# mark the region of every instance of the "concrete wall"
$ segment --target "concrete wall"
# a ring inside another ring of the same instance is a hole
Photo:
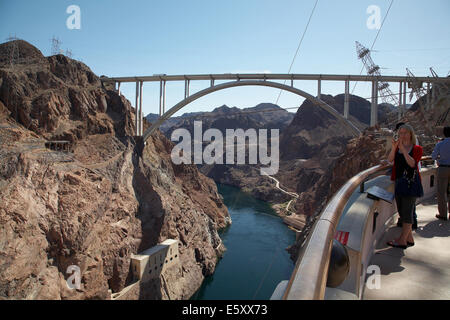
[[[178,240],[168,239],[154,247],[151,248],[139,254],[132,256],[131,261],[132,272],[135,280],[147,281],[150,279],[159,277],[161,273],[163,273],[165,269],[171,266],[179,264]]]
[[[164,275],[165,271],[172,267],[176,268],[180,267],[180,263],[178,247],[178,240],[169,239],[153,247],[131,257],[131,267],[134,279],[135,282],[128,286],[118,293],[111,294],[111,300],[134,300],[139,298],[140,294],[140,286],[144,283],[150,280],[162,277]]]

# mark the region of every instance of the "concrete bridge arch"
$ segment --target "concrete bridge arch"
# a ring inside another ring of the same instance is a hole
[[[309,100],[319,107],[336,117],[344,126],[348,126],[356,136],[361,133],[359,129],[348,120],[344,118],[341,114],[321,99],[313,96],[304,91],[297,88],[276,82],[271,81],[251,80],[238,80],[211,86],[187,97],[178,103],[166,112],[155,122],[147,129],[143,135],[144,142],[159,128],[162,123],[168,119],[188,104],[204,96],[214,92],[230,88],[244,86],[264,86],[281,89],[301,96]]]

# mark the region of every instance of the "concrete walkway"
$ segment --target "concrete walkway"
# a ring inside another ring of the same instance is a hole
[[[385,235],[378,244],[370,264],[379,266],[381,273],[380,289],[369,289],[366,285],[363,299],[368,300],[409,300],[413,299],[422,300],[434,300],[441,299],[450,300],[450,221],[438,220],[435,216],[438,212],[436,199],[431,199],[417,206],[418,228],[413,234],[416,245],[405,250],[387,246],[386,242],[399,236],[401,229],[394,224],[388,228]],[[398,222],[396,216],[394,223]]]

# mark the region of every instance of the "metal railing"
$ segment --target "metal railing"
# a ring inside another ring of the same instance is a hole
[[[357,188],[365,181],[371,177],[381,174],[392,166],[389,164],[380,164],[361,172],[346,182],[333,197],[322,212],[314,227],[300,251],[295,268],[290,279],[283,297],[284,300],[313,300],[324,299],[328,273],[329,262],[333,241],[337,226],[347,203],[350,197]]]
[[[383,163],[363,171],[356,175],[345,183],[327,204],[301,248],[299,254],[295,267],[284,294],[282,300],[319,300],[324,299],[328,274],[329,263],[334,236],[345,207],[351,196],[364,182],[378,175],[385,173],[392,165],[388,163]],[[424,156],[420,161],[431,160],[431,156]]]

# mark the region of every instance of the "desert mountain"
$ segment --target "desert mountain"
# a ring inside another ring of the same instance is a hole
[[[164,280],[157,279],[141,285],[134,299],[187,299],[198,289],[205,276],[213,273],[217,260],[225,250],[217,231],[231,223],[227,209],[224,205],[214,182],[200,173],[194,165],[174,165],[169,155],[174,145],[159,132],[148,139],[146,145],[138,138],[134,137],[134,111],[129,101],[115,92],[104,88],[101,81],[85,64],[62,55],[44,57],[40,51],[29,43],[20,41],[0,44],[0,293],[0,297],[8,299],[109,299],[112,292],[118,292],[133,281],[130,266],[130,257],[169,238],[179,240],[181,268],[169,270]],[[79,266],[82,276],[80,290],[68,289],[66,269],[72,265]],[[45,141],[67,140],[71,153],[45,148]],[[10,53],[13,45],[19,54],[12,59]]]

